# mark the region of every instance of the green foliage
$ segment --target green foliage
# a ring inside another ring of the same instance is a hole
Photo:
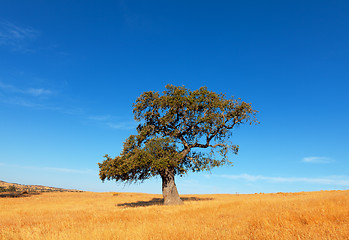
[[[151,138],[144,142],[144,144],[138,144],[137,136],[131,135],[124,144],[124,149],[120,156],[113,158],[107,155],[105,155],[106,160],[101,164],[99,164],[100,170],[100,176],[102,180],[107,179],[112,179],[133,182],[131,181],[144,180],[159,174],[159,172],[171,167],[176,167],[178,174],[180,171],[180,164],[178,162],[178,153],[172,140],[168,138]]]
[[[16,191],[16,187],[12,185],[8,187],[8,191],[11,192],[15,192]]]
[[[0,187],[0,192],[15,192],[16,191],[16,187],[12,185],[7,188],[3,187]]]
[[[231,129],[244,123],[258,123],[255,117],[257,111],[252,109],[251,104],[232,98],[227,99],[225,95],[209,91],[204,87],[194,91],[181,87],[168,85],[162,95],[157,92],[144,92],[135,102],[133,112],[136,120],[140,122],[137,128],[138,135],[132,135],[125,141],[122,153],[115,158],[105,155],[105,160],[99,164],[101,180],[110,179],[128,182],[142,181],[156,175],[160,175],[167,169],[174,169],[175,173],[181,175],[191,171],[196,172],[206,170],[226,164],[233,164],[228,159],[229,150],[237,154],[240,146],[228,144],[231,133]],[[207,148],[211,151],[201,151]]]

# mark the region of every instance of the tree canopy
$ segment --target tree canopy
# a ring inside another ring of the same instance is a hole
[[[190,171],[197,172],[232,163],[228,158],[228,151],[238,154],[239,146],[229,143],[233,128],[245,123],[258,123],[255,116],[257,111],[251,108],[251,104],[244,102],[240,99],[228,98],[223,94],[218,94],[209,90],[205,87],[192,91],[184,87],[168,85],[162,94],[151,91],[145,92],[138,97],[133,107],[134,119],[139,122],[136,135],[132,135],[125,140],[121,154],[115,158],[105,155],[105,160],[99,164],[101,180],[113,180],[132,183],[145,180],[157,175],[161,175],[163,182],[163,193],[169,183],[172,186],[170,192],[178,193],[174,181],[174,175],[182,175]],[[164,180],[168,184],[164,187]],[[164,193],[165,203],[166,198]]]

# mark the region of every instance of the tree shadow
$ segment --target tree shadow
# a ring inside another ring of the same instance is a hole
[[[118,204],[115,206],[126,207],[144,207],[158,205],[164,205],[164,201],[163,198],[153,198],[152,200],[148,201],[140,201],[128,203],[124,203]],[[213,198],[207,198],[189,197],[181,197],[181,200],[184,201],[202,201],[213,200]]]

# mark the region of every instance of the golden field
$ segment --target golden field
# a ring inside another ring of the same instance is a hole
[[[25,198],[0,198],[0,239],[66,239],[160,239],[325,239],[349,239],[349,191],[322,191],[315,192],[239,195],[180,195],[184,200],[184,205],[178,206],[163,206],[159,200],[162,195],[157,195],[133,193],[103,193],[81,192],[46,193]]]

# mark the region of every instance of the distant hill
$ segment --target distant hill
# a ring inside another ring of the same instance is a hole
[[[15,187],[16,192],[21,193],[25,192],[28,193],[33,193],[52,192],[82,192],[79,190],[67,189],[52,187],[45,186],[39,185],[27,185],[14,183],[10,183],[3,181],[0,180],[0,190],[1,188],[4,192],[4,189],[7,189]]]

